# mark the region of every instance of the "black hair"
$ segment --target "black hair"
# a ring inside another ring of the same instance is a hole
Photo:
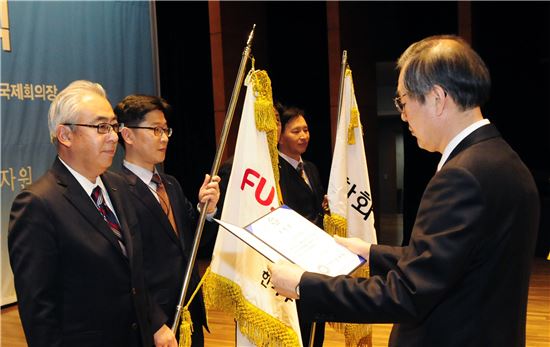
[[[155,96],[136,94],[125,96],[122,101],[118,103],[114,109],[114,113],[116,114],[118,122],[123,123],[127,126],[135,126],[142,122],[146,115],[148,113],[155,110],[159,110],[163,112],[166,118],[170,117],[172,110],[171,106],[162,98]],[[124,148],[125,144],[123,138],[119,135],[119,142]]]

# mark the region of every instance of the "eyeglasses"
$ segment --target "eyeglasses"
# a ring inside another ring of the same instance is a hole
[[[139,126],[125,126],[126,128],[145,129],[153,130],[154,131],[154,135],[159,137],[166,133],[167,137],[171,137],[173,130],[172,128],[150,127],[140,126]]]
[[[124,127],[124,123],[117,123],[113,124],[107,123],[100,123],[96,125],[89,124],[69,123],[64,123],[61,125],[72,126],[81,126],[85,127],[96,128],[98,133],[101,134],[108,134],[112,130],[116,133],[120,132],[120,129]]]
[[[404,95],[398,96],[394,98],[393,99],[395,106],[399,113],[403,113],[404,112],[404,108],[406,104],[401,101],[402,98],[408,94],[406,92]]]

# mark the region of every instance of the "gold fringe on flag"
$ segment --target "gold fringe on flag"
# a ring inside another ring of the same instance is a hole
[[[347,222],[345,218],[341,216],[334,213],[329,214],[325,214],[323,222],[324,229],[328,234],[332,236],[337,235],[343,237],[347,237]]]
[[[266,71],[262,70],[252,70],[250,74],[250,78],[256,98],[254,106],[255,121],[257,130],[266,132],[268,144],[276,187],[279,199],[281,204],[283,203],[279,182],[279,159],[277,147],[278,142],[277,125],[273,102],[271,84],[270,79]]]
[[[345,323],[339,322],[329,322],[329,325],[336,331],[343,334],[345,338],[345,347],[372,347],[372,324],[366,324]],[[354,277],[368,278],[370,273],[368,265],[365,265],[355,270],[351,275]]]
[[[336,331],[343,334],[345,338],[345,347],[372,347],[372,326],[369,324],[359,324],[335,322],[329,322],[329,325]],[[324,230],[331,236],[337,235],[343,237],[347,237],[347,221],[345,217],[332,213],[324,216]],[[369,278],[369,270],[368,266],[363,266],[355,270],[352,276],[355,277],[360,277]]]
[[[348,128],[348,144],[352,145],[355,144],[355,140],[354,129],[358,127],[359,127],[359,117],[360,115],[358,110],[355,106],[351,111],[350,122]]]
[[[345,337],[345,347],[372,347],[372,326],[369,324],[338,323],[331,322],[328,324],[336,331],[343,334]]]
[[[205,302],[208,309],[217,309],[232,315],[237,322],[241,333],[257,346],[268,347],[300,347],[299,336],[292,328],[255,306],[245,298],[239,285],[225,277],[210,271],[210,266],[203,277],[204,282],[203,291]],[[271,83],[266,71],[256,70],[252,67],[249,76],[256,98],[254,106],[255,121],[257,130],[266,132],[268,145],[276,187],[280,203],[282,204],[282,196],[279,183],[279,164],[277,146],[278,142],[277,125],[272,96]]]
[[[220,275],[210,271],[209,268],[204,276],[206,280],[203,287],[203,291],[207,308],[212,309],[222,310],[234,316],[243,335],[247,336],[249,340],[257,346],[270,347],[291,347],[300,346],[297,334],[289,327],[277,319],[258,308],[245,299],[239,286],[232,281]]]

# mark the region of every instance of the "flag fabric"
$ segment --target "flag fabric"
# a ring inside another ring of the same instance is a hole
[[[340,109],[336,136],[336,140],[333,157],[327,193],[330,211],[330,215],[325,218],[325,230],[331,234],[335,234],[346,237],[358,237],[370,243],[376,243],[377,239],[374,224],[374,216],[367,164],[363,140],[363,131],[354,92],[351,69],[347,68],[345,74],[341,110]]]
[[[218,233],[208,276],[203,287],[207,307],[222,310],[231,314],[235,317],[240,334],[237,339],[237,346],[251,345],[262,346],[302,346],[295,301],[279,295],[272,287],[267,266],[268,260],[221,227]],[[277,128],[273,105],[270,80],[265,71],[251,70],[245,81],[246,94],[238,134],[231,174],[229,180],[222,212],[221,220],[243,227],[274,209],[280,205],[278,183]],[[244,337],[249,341],[238,341]]]
[[[341,108],[339,112],[335,146],[333,156],[327,194],[330,214],[325,215],[324,222],[325,231],[330,234],[346,237],[358,237],[370,243],[377,243],[374,221],[373,205],[363,140],[363,132],[354,91],[352,74],[350,69],[346,67],[343,89]],[[346,346],[372,346],[372,330],[370,324],[329,323],[334,329],[344,334]],[[354,276],[368,277],[368,268],[364,267],[355,272]]]

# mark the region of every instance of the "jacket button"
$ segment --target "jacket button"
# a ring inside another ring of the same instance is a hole
[[[137,292],[135,288],[132,288],[131,291],[132,294],[135,295],[136,295],[136,291]]]
[[[134,322],[134,323],[131,324],[131,329],[133,330],[137,330],[138,328],[138,324]]]

